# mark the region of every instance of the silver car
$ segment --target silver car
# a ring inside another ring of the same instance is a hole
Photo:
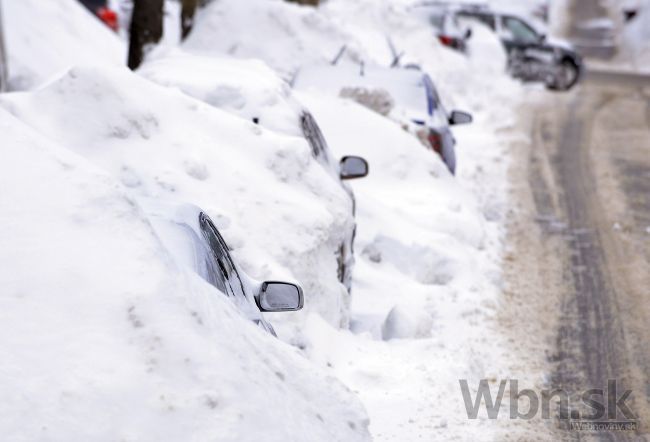
[[[270,323],[265,320],[262,312],[274,312],[297,311],[303,307],[304,299],[301,287],[293,283],[278,281],[258,282],[246,275],[233,260],[227,245],[217,228],[207,214],[198,207],[188,204],[164,203],[151,200],[142,200],[141,203],[157,235],[178,265],[192,270],[235,304],[245,317],[275,336],[276,334]]]

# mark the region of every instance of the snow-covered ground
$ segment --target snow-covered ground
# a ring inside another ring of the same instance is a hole
[[[0,427],[10,439],[91,440],[209,440],[368,440],[368,426],[374,440],[493,440],[510,430],[508,423],[467,419],[458,380],[498,379],[512,376],[511,343],[496,319],[502,287],[501,258],[507,210],[507,176],[510,142],[521,137],[514,113],[522,93],[521,86],[504,75],[505,55],[495,35],[476,25],[467,58],[440,45],[425,18],[413,14],[407,0],[329,0],[319,10],[275,0],[221,0],[200,11],[195,29],[180,51],[160,48],[153,55],[194,80],[187,88],[159,77],[145,65],[140,75],[122,69],[124,44],[71,0],[57,0],[60,9],[43,9],[26,30],[18,30],[32,1],[6,8],[5,15],[17,17],[11,26],[15,89],[30,89],[48,79],[41,88],[0,97],[3,149],[1,212],[3,247],[0,253],[3,314],[0,342],[3,404]],[[474,124],[456,128],[457,177],[452,177],[438,157],[396,123],[353,102],[312,90],[296,91],[299,101],[313,112],[336,156],[356,154],[369,159],[370,177],[354,182],[357,212],[357,255],[350,311],[348,294],[337,279],[334,253],[352,220],[350,198],[313,157],[306,141],[274,124],[253,125],[247,112],[252,101],[274,117],[274,105],[292,92],[270,69],[288,81],[300,66],[330,61],[344,44],[348,46],[346,61],[388,66],[392,59],[387,36],[407,62],[417,62],[434,79],[446,107],[473,112]],[[199,204],[216,221],[242,267],[255,279],[282,278],[301,282],[306,294],[305,310],[279,319],[281,335],[292,347],[249,325],[213,288],[172,264],[136,203],[138,196],[171,199]],[[241,102],[228,102],[228,85],[213,95],[208,70],[227,63],[228,57],[259,60],[238,62],[268,81]],[[39,28],[60,27],[40,65],[42,42],[29,39]]]

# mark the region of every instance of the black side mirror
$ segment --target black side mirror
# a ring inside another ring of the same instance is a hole
[[[471,114],[466,112],[454,110],[451,114],[449,118],[449,125],[467,124],[472,122],[473,118]]]
[[[273,312],[296,311],[302,309],[304,304],[304,299],[302,289],[298,285],[286,282],[272,281],[267,281],[262,283],[261,288],[256,300],[260,311],[265,312]]]
[[[356,156],[344,156],[340,161],[340,179],[344,180],[347,179],[361,178],[367,176],[369,171],[369,167],[367,162],[364,158]]]
[[[539,37],[539,42],[541,43],[545,42],[546,38],[546,35],[544,34],[540,34]]]
[[[465,34],[465,39],[469,39],[472,35],[472,30],[471,28],[467,28]]]

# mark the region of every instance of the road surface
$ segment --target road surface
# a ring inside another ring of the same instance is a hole
[[[532,92],[527,107],[531,139],[517,150],[511,179],[515,185],[513,202],[516,208],[510,227],[510,270],[506,271],[511,287],[520,292],[512,294],[515,305],[529,305],[518,312],[525,324],[518,332],[533,341],[533,346],[544,352],[551,376],[544,387],[569,390],[572,400],[588,389],[606,388],[610,379],[617,381],[618,397],[627,389],[632,391],[628,402],[638,425],[637,432],[587,432],[571,431],[567,420],[557,420],[546,428],[557,438],[572,440],[650,440],[650,79],[603,72],[590,75],[583,84],[568,93],[554,94],[539,90]],[[627,419],[619,414],[618,421]]]

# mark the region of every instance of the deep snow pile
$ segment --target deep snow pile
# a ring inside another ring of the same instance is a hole
[[[283,320],[298,320],[310,311],[318,313],[335,326],[347,324],[349,313],[349,295],[337,278],[337,265],[334,252],[341,244],[351,219],[351,202],[347,194],[315,160],[304,138],[276,135],[248,121],[221,111],[172,89],[159,86],[125,69],[73,68],[61,78],[34,92],[11,94],[0,99],[1,105],[44,134],[86,157],[112,174],[138,195],[173,199],[196,204],[208,213],[221,230],[235,257],[248,274],[257,280],[284,279],[300,281],[305,293],[305,312],[282,315]]]
[[[126,45],[111,31],[76,0],[22,0],[3,2],[3,9],[6,44],[8,58],[10,89],[15,90],[29,89],[58,74],[75,64],[82,63],[105,66],[117,66],[126,64]]]
[[[500,260],[507,204],[508,143],[519,136],[513,111],[521,94],[520,85],[505,75],[506,56],[498,38],[483,26],[475,25],[468,58],[440,45],[424,17],[417,15],[407,2],[386,0],[328,1],[317,10],[271,1],[254,1],[248,29],[261,29],[269,38],[259,39],[254,31],[244,36],[227,27],[233,16],[240,18],[244,7],[235,1],[223,0],[206,9],[185,49],[209,54],[224,50],[237,57],[259,57],[289,78],[300,66],[330,61],[327,56],[338,43],[339,36],[351,36],[351,59],[387,66],[393,58],[386,39],[389,35],[398,52],[404,51],[403,63],[415,62],[433,77],[447,109],[457,108],[474,113],[474,125],[456,129],[458,166],[457,179],[452,179],[439,159],[393,122],[352,102],[306,90],[301,98],[315,114],[335,154],[360,154],[370,160],[370,177],[353,183],[357,201],[357,260],[353,290],[351,331],[333,329],[313,314],[308,320],[301,345],[312,360],[330,369],[359,395],[371,416],[371,430],[376,440],[496,439],[500,429],[487,419],[467,420],[457,379],[494,379],[512,374],[508,344],[496,319],[501,290]]]
[[[0,233],[3,246],[0,250],[0,365],[2,402],[0,406],[0,426],[5,441],[129,440],[177,441],[182,440],[246,441],[325,440],[368,440],[365,415],[353,395],[332,378],[325,376],[292,349],[248,322],[223,295],[192,273],[175,267],[136,203],[115,180],[80,157],[48,141],[4,111],[0,110],[1,151],[0,176]]]
[[[288,79],[300,64],[311,62],[322,62],[331,60],[344,44],[354,46],[354,34],[342,32],[334,22],[325,17],[321,11],[310,7],[303,7],[280,0],[252,0],[244,2],[237,0],[221,0],[210,4],[197,15],[195,27],[183,46],[188,50],[221,56],[225,54],[237,57],[262,59]]]
[[[307,324],[304,346],[311,359],[333,370],[349,387],[358,392],[371,417],[371,430],[375,440],[448,440],[452,438],[481,439],[496,437],[493,423],[487,419],[467,420],[458,385],[458,379],[476,380],[501,376],[509,372],[506,342],[499,333],[496,317],[501,283],[499,257],[505,194],[485,206],[454,180],[437,157],[396,124],[387,125],[384,118],[352,102],[311,93],[302,96],[320,122],[334,150],[353,145],[352,153],[365,156],[372,165],[372,176],[353,184],[357,200],[358,237],[352,311],[352,332],[336,331],[314,316]],[[482,184],[490,184],[496,193],[503,190],[507,164],[497,159],[502,150],[487,133],[483,140],[469,139],[460,146],[477,150],[490,149],[480,157],[489,162],[476,167],[493,167]]]
[[[141,75],[161,85],[177,89],[214,107],[221,109],[250,121],[256,120],[259,125],[278,133],[303,137],[299,117],[303,107],[293,96],[290,85],[265,63],[258,59],[239,59],[226,56],[194,54],[177,48],[171,49],[165,48],[157,51],[136,71]]]

